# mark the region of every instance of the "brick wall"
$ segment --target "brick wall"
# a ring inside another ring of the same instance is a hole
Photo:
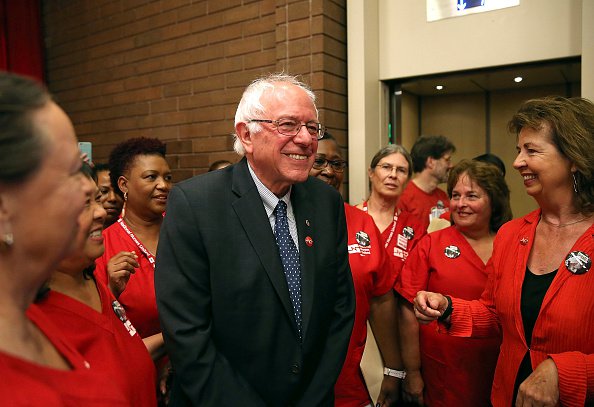
[[[337,138],[342,146],[346,147],[347,105],[346,82],[346,0],[44,0],[43,6],[48,86],[72,119],[80,140],[93,142],[94,162],[105,161],[113,146],[126,138],[140,136],[157,137],[167,143],[168,157],[176,181],[204,172],[212,161],[222,159],[239,160],[232,148],[233,123],[236,106],[246,85],[261,74],[282,70],[299,76],[313,88],[317,96],[321,120]]]

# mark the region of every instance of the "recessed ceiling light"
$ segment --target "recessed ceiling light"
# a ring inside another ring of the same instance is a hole
[[[524,79],[520,76],[518,76],[514,78],[514,81],[517,83],[519,83]]]
[[[442,90],[444,87],[441,85],[437,85],[436,88],[438,90]]]

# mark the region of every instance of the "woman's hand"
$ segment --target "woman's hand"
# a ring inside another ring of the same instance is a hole
[[[403,400],[406,402],[413,403],[423,407],[424,404],[423,396],[424,382],[421,375],[419,370],[412,371],[408,371],[403,383]]]
[[[396,404],[399,399],[400,389],[400,385],[401,379],[387,375],[384,375],[381,386],[381,389],[375,407],[389,407],[396,406]]]
[[[558,373],[557,368],[553,360],[549,358],[541,363],[519,387],[518,393],[515,404],[516,407],[530,407],[534,406],[551,407],[556,406],[559,400]]]
[[[120,294],[124,291],[131,274],[135,273],[135,268],[139,268],[138,257],[134,251],[130,252],[122,251],[112,257],[108,262],[107,266],[108,282],[109,288],[115,297],[119,298]]]
[[[441,316],[448,306],[448,301],[442,294],[424,291],[419,291],[416,296],[413,303],[415,315],[420,324],[427,324],[435,320]]]

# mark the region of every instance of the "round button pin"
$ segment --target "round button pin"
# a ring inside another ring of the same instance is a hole
[[[457,246],[453,245],[450,245],[446,247],[444,251],[445,256],[451,259],[454,259],[460,256],[460,250]]]

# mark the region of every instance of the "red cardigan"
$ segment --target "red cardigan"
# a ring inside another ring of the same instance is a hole
[[[480,337],[494,335],[503,330],[503,340],[493,383],[491,398],[494,407],[511,405],[515,380],[521,360],[528,349],[526,344],[520,308],[521,291],[527,264],[540,214],[539,209],[522,218],[513,220],[502,227],[496,237],[492,257],[487,267],[492,267],[487,285],[480,300],[468,301],[452,299],[454,309],[449,330],[450,335]],[[594,401],[594,266],[582,274],[575,274],[569,271],[563,262],[544,298],[540,312],[534,328],[530,353],[533,369],[548,357],[552,358],[557,366],[559,378],[560,402],[562,406],[583,406]],[[594,225],[575,242],[570,252],[581,251],[592,259],[594,255]],[[556,250],[552,241],[551,250]]]

